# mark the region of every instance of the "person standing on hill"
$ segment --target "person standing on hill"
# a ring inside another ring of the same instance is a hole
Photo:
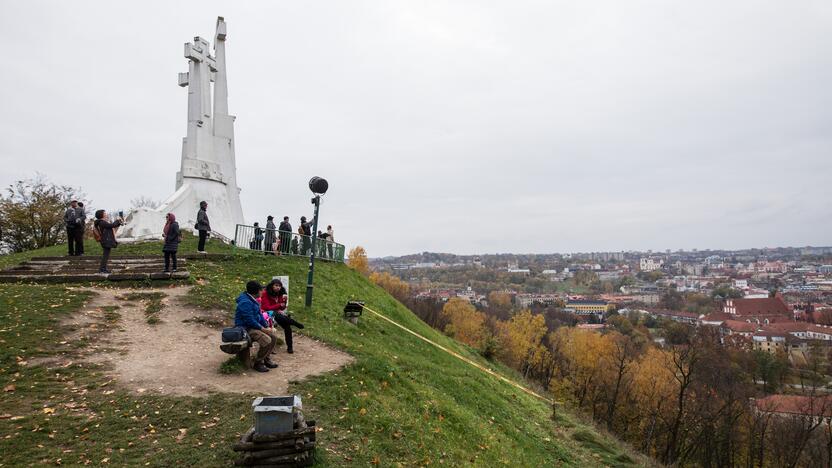
[[[209,219],[207,213],[207,209],[208,205],[206,201],[200,201],[200,208],[197,215],[197,221],[195,227],[199,234],[198,251],[200,253],[207,253],[205,250],[205,244],[208,234],[211,230]]]
[[[86,214],[83,202],[78,202],[75,210],[76,214],[75,244],[75,255],[80,256],[84,255],[84,239],[86,224]]]
[[[327,248],[326,250],[328,234],[329,233],[325,233],[320,230],[318,230],[317,236],[318,240],[317,247],[317,255],[321,258],[326,258]]]
[[[333,258],[333,243],[335,242],[334,237],[334,231],[332,225],[328,225],[327,228],[326,235],[327,247],[329,258]]]
[[[299,233],[302,235],[302,244],[301,251],[302,255],[309,255],[311,250],[311,244],[312,228],[306,217],[302,216],[300,219]]]
[[[67,235],[68,253],[69,256],[75,256],[76,254],[75,248],[76,236],[76,217],[77,200],[72,200],[69,207],[66,210],[64,216],[64,221]]]
[[[264,238],[263,229],[259,226],[259,222],[254,222],[253,227],[253,233],[254,231],[253,239],[251,240],[249,245],[252,250],[262,250],[264,246],[262,246]]]
[[[177,257],[176,257],[178,246],[181,241],[181,233],[179,225],[173,213],[168,213],[166,217],[166,223],[163,229],[164,241],[163,251],[165,264],[164,271],[167,273],[172,271],[175,272],[177,271]],[[172,270],[170,268],[172,261]]]
[[[267,216],[266,235],[265,249],[266,249],[265,255],[275,255],[276,245],[275,246],[276,232],[276,226],[273,221],[274,217],[271,215]]]
[[[256,299],[260,294],[262,287],[260,283],[252,280],[246,284],[246,290],[239,295],[236,301],[237,305],[235,313],[235,326],[244,327],[253,341],[257,342],[259,347],[253,368],[259,372],[266,372],[279,366],[270,360],[269,356],[276,343],[276,337],[270,330],[266,321],[261,314],[260,305]]]
[[[293,339],[291,325],[303,330],[304,325],[296,321],[286,312],[287,302],[287,293],[281,281],[277,279],[273,279],[266,287],[263,291],[260,297],[260,307],[262,312],[269,312],[276,324],[283,328],[285,340],[287,348],[287,353],[293,354]]]
[[[280,250],[282,254],[289,254],[290,245],[292,234],[292,227],[289,221],[289,217],[284,215],[283,219],[278,228],[279,232],[279,236]]]
[[[100,264],[99,273],[112,273],[108,268],[108,263],[112,247],[116,248],[118,244],[115,235],[115,230],[120,226],[124,224],[123,220],[119,218],[114,222],[110,222],[109,215],[103,210],[96,210],[93,232],[96,239],[101,244],[102,250],[102,255]]]

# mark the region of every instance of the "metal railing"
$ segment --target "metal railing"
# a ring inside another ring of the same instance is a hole
[[[305,235],[261,227],[237,224],[233,245],[238,248],[263,252],[267,254],[297,256],[308,257],[312,254],[313,238]],[[319,260],[345,262],[345,245],[330,241],[326,239],[318,238],[314,240],[316,250],[315,255]]]

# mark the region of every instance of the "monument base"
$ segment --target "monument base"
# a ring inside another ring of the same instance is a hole
[[[229,194],[225,186],[214,181],[195,179],[186,179],[185,184],[156,209],[140,208],[131,211],[125,218],[126,226],[119,230],[119,240],[129,241],[134,240],[161,239],[167,213],[174,213],[181,230],[188,231],[195,231],[194,226],[201,201],[206,201],[208,205],[208,215],[212,229],[211,237],[227,242],[234,238],[236,228],[236,224],[233,219],[228,219],[227,213],[234,216],[233,206],[240,206],[239,201],[233,203],[229,198]],[[239,219],[243,218],[240,212]]]

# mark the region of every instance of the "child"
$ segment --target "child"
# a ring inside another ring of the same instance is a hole
[[[280,280],[274,278],[266,287],[263,291],[260,297],[260,306],[263,313],[269,313],[274,323],[283,328],[288,353],[293,354],[293,346],[291,325],[303,330],[304,325],[296,321],[286,313],[287,297],[285,288]]]

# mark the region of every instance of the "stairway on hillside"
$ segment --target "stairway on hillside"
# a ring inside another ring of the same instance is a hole
[[[187,268],[188,257],[178,259],[178,271],[171,273],[164,272],[164,259],[159,255],[152,256],[135,256],[111,257],[109,267],[112,273],[106,274],[98,273],[100,257],[96,256],[64,257],[35,257],[16,266],[0,271],[0,283],[19,282],[19,281],[56,283],[102,281],[171,280],[187,279],[189,275]]]

